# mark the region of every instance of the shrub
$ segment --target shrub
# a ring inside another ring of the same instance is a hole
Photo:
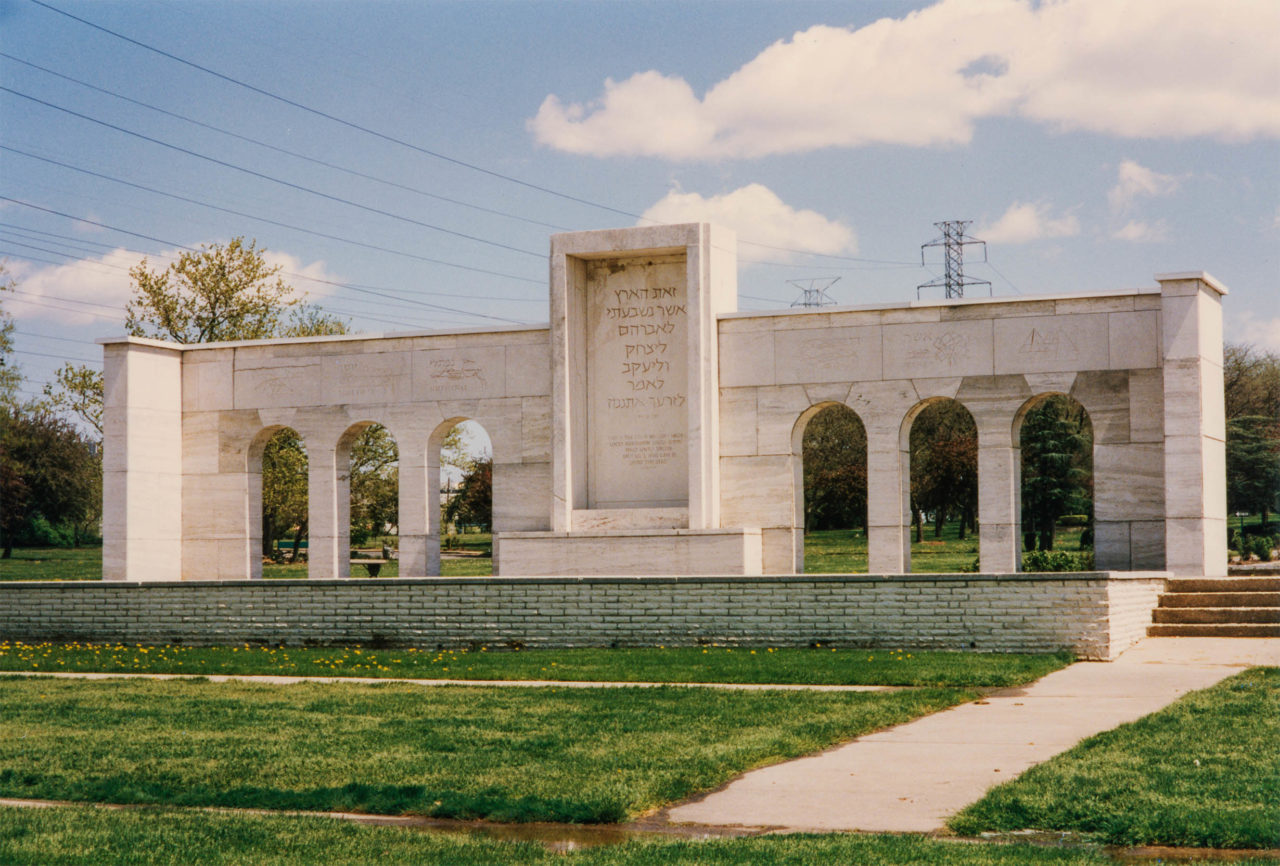
[[[1040,550],[1023,553],[1023,570],[1027,572],[1064,572],[1091,571],[1094,567],[1094,558],[1092,552],[1072,552],[1060,550],[1045,551]]]
[[[52,525],[43,515],[36,513],[31,518],[21,540],[24,545],[34,547],[72,548],[74,544],[74,534],[71,528],[65,524],[57,526]]]
[[[1084,514],[1067,514],[1059,517],[1057,522],[1059,526],[1066,527],[1086,526],[1089,521],[1088,515]]]

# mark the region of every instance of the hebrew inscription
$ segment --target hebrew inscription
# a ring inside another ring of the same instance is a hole
[[[588,427],[588,499],[591,508],[670,507],[687,505],[687,386],[688,306],[683,259],[593,263],[587,279],[588,360],[587,369]]]

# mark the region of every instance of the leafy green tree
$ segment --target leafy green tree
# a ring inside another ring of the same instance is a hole
[[[860,527],[865,530],[867,523],[867,457],[865,428],[856,413],[846,407],[833,405],[822,410],[812,417],[805,429],[802,441],[804,500],[804,530],[809,531]]]
[[[1272,510],[1280,501],[1280,355],[1259,350],[1250,344],[1230,344],[1224,347],[1224,393],[1227,422],[1226,447],[1228,510],[1261,514],[1265,531]]]
[[[398,445],[383,425],[374,424],[364,430],[353,445],[351,455],[351,539],[353,544],[362,544],[365,538],[381,534],[385,525],[398,525]]]
[[[16,407],[18,403],[18,390],[23,378],[20,368],[13,359],[13,339],[14,323],[10,315],[4,310],[3,293],[14,289],[14,283],[6,274],[5,268],[0,263],[0,406]]]
[[[456,492],[446,505],[444,515],[446,521],[457,526],[477,526],[487,531],[492,525],[492,458],[486,457],[475,461],[471,471],[465,474]]]
[[[1053,550],[1057,522],[1062,515],[1070,513],[1092,513],[1092,430],[1084,409],[1076,402],[1062,395],[1052,395],[1026,413],[1021,432],[1022,481],[1022,518],[1026,550]]]
[[[933,512],[934,537],[941,537],[943,524],[950,519],[959,519],[961,540],[967,531],[976,531],[978,515],[977,504],[977,430],[972,415],[956,400],[937,401],[924,408],[913,422],[909,437],[911,452],[911,506],[917,542],[922,541],[924,512]]]
[[[274,542],[294,529],[292,560],[297,560],[300,540],[306,535],[308,524],[307,456],[301,438],[292,428],[284,428],[275,433],[265,446],[262,458],[262,482],[263,498],[262,521],[262,554],[269,557],[275,554]]]
[[[5,500],[0,512],[1,558],[9,558],[16,541],[30,537],[41,521],[52,527],[68,530],[73,545],[78,545],[86,530],[100,512],[101,492],[101,469],[92,443],[71,424],[41,407],[0,407],[0,492]]]
[[[45,385],[43,391],[49,406],[57,410],[70,412],[96,433],[97,439],[101,441],[103,434],[103,394],[104,386],[103,373],[83,364],[66,363],[56,371],[54,381]]]

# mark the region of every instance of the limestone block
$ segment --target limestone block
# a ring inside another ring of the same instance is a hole
[[[1170,518],[1198,519],[1204,517],[1225,517],[1225,445],[1219,441],[1195,437],[1166,437],[1164,444],[1164,481],[1165,491],[1164,514]]]
[[[1127,571],[1132,569],[1131,549],[1129,523],[1106,521],[1096,518],[1094,547],[1095,555],[1095,569],[1102,571],[1110,570]]]
[[[1021,539],[1016,525],[1007,523],[998,524],[984,518],[980,523],[979,536],[979,567],[981,572],[990,574],[1013,573],[1021,570],[1020,554],[1021,546]]]
[[[756,390],[752,388],[721,388],[719,404],[720,412],[719,426],[720,444],[720,456],[725,457],[748,456],[757,454],[757,437]]]
[[[184,539],[233,539],[246,537],[252,525],[260,523],[261,514],[248,514],[248,479],[243,473],[215,475],[186,476],[182,488],[182,531]]]
[[[740,333],[735,330],[731,332],[722,331],[719,336],[718,347],[720,382],[723,387],[775,385],[775,369],[774,336],[772,331]]]
[[[506,395],[506,352],[502,346],[483,345],[479,346],[460,346],[453,348],[419,350],[412,354],[412,398],[416,401],[450,401],[489,397],[499,398]]]
[[[1054,315],[1056,303],[1052,300],[1020,300],[1009,303],[990,303],[980,298],[974,301],[941,307],[941,322],[978,319],[1001,319],[1013,317],[1040,316]]]
[[[1088,413],[1093,430],[1095,443],[1124,443],[1129,441],[1130,416],[1129,409],[1129,374],[1123,371],[1088,371],[1077,374],[1070,396],[1082,404]]]
[[[508,533],[501,538],[502,572],[504,576],[539,575],[574,576],[597,575],[735,575],[760,574],[762,566],[760,529],[721,530],[645,531],[560,534],[544,533]]]
[[[1134,295],[1130,294],[1093,296],[1083,297],[1064,297],[1056,299],[1054,303],[1054,312],[1059,315],[1118,312],[1132,311],[1134,307]]]
[[[837,383],[827,383],[807,384],[803,386],[807,402],[812,406],[835,403],[846,406],[852,385],[848,382],[841,382]]]
[[[1126,520],[1157,520],[1163,515],[1165,458],[1163,445],[1153,443],[1113,445],[1095,443],[1093,453],[1095,516],[1099,521]]]
[[[906,573],[910,569],[909,554],[910,544],[906,527],[899,522],[891,525],[881,526],[871,525],[868,529],[868,569],[870,574],[884,574],[889,575]]]
[[[1067,372],[1085,369],[1107,369],[1109,365],[1107,316],[1100,313],[1000,319],[994,321],[995,347],[995,373],[1014,373]]]
[[[756,526],[761,527],[788,527],[796,525],[797,492],[795,488],[795,468],[799,458],[786,455],[753,457],[722,457],[720,461],[721,479],[721,524],[728,527]]]
[[[514,464],[495,464],[493,476],[493,519],[495,532],[545,530],[550,528],[549,504],[551,500],[550,489],[550,463],[532,463]]]
[[[890,379],[919,378],[946,376],[991,375],[994,371],[993,325],[991,321],[962,321],[949,323],[886,325],[883,330],[884,377]]]
[[[1070,394],[1076,380],[1076,372],[1043,373],[1028,373],[1024,377],[1031,394],[1036,396],[1051,393]]]
[[[762,530],[762,569],[764,574],[784,574],[803,573],[804,563],[803,532],[793,527],[767,528]]]
[[[485,430],[490,439],[494,463],[517,463],[522,461],[523,449],[523,398],[506,398],[482,401],[474,418]]]
[[[1163,372],[1159,369],[1131,371],[1129,375],[1130,413],[1130,438],[1132,442],[1162,443],[1164,436],[1164,385]]]
[[[506,396],[549,397],[551,392],[551,357],[549,341],[549,332],[544,331],[539,334],[539,341],[526,345],[508,345],[505,350],[506,368]]]
[[[1159,366],[1161,355],[1161,331],[1159,313],[1152,311],[1125,313],[1112,313],[1108,317],[1110,369],[1145,369]]]
[[[931,323],[937,323],[941,321],[943,306],[935,304],[925,306],[895,307],[886,308],[880,311],[880,322],[885,325]]]
[[[521,399],[521,442],[520,457],[522,462],[549,462],[551,458],[551,432],[550,399],[549,394],[538,397],[525,397]]]
[[[793,438],[797,423],[809,405],[804,388],[796,385],[764,387],[756,389],[757,397],[756,415],[757,427],[757,449],[759,454],[776,455],[788,455],[794,452]]]
[[[854,382],[850,390],[846,403],[859,415],[869,436],[881,434],[890,436],[896,447],[903,420],[908,410],[919,401],[917,392],[912,382],[899,380],[882,382]],[[957,389],[960,382],[956,379]]]
[[[208,412],[184,412],[182,418],[182,466],[184,475],[201,474],[217,474],[220,469],[220,451],[221,447],[219,433],[220,413],[216,411]]]
[[[774,364],[777,384],[796,384],[822,382],[843,382],[882,378],[881,336],[879,327],[828,327],[778,331],[774,337]]]
[[[184,411],[205,411],[228,410],[233,408],[234,382],[234,349],[218,349],[209,351],[184,353],[182,361],[182,407]]]
[[[254,362],[254,366],[243,366],[242,357],[245,350],[237,350],[234,378],[234,408],[239,409],[260,409],[284,406],[311,406],[321,402],[321,367],[318,359],[310,356],[295,358],[266,358]]]
[[[580,532],[668,528],[669,529],[689,528],[689,508],[622,508],[620,509],[575,509],[573,513],[573,531]]]
[[[325,356],[320,359],[320,370],[322,378],[321,400],[329,404],[372,404],[404,402],[410,395],[412,354],[404,352],[382,352],[335,356]]]
[[[1165,525],[1162,519],[1146,521],[1134,521],[1130,523],[1131,557],[1131,567],[1136,570],[1148,570],[1163,569],[1165,565]]]
[[[1177,576],[1223,576],[1226,570],[1226,520],[1195,518],[1170,518],[1165,521],[1166,529],[1166,569]]]
[[[926,378],[911,379],[911,383],[919,400],[922,401],[937,398],[954,399],[964,381],[964,377]]]

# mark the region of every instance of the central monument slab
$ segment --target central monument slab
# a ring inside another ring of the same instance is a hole
[[[718,401],[719,397],[716,316],[736,310],[736,242],[731,232],[704,223],[559,234],[551,238],[552,440],[552,532],[504,532],[498,541],[502,574],[588,574],[615,573],[758,574],[761,569],[761,530],[720,527]]]

